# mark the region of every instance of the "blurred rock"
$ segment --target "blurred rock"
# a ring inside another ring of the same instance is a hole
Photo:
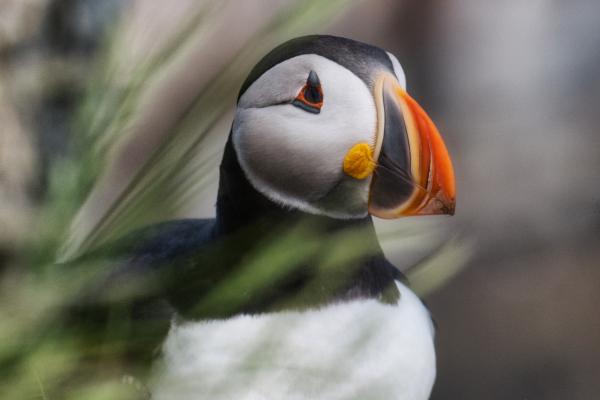
[[[44,15],[48,0],[3,0],[0,4],[0,51],[6,51],[7,48],[19,45],[31,39],[38,31],[39,27]]]
[[[104,38],[108,27],[116,22],[119,9],[128,2],[117,0],[96,1],[82,0],[3,0],[0,4],[0,123],[2,127],[0,133],[0,251],[9,259],[29,231],[36,201],[43,199],[47,175],[54,160],[69,151],[71,126],[78,100],[90,76],[88,68],[93,61],[90,57]]]
[[[29,221],[31,217],[30,186],[35,173],[35,161],[34,152],[29,133],[21,123],[11,103],[7,101],[6,91],[2,79],[0,79],[0,124],[1,128],[0,133],[0,252],[9,253],[13,252],[15,248],[25,237],[28,231]]]
[[[46,2],[42,0],[5,0],[0,3],[0,124],[1,128],[0,133],[0,270],[3,263],[9,260],[26,237],[30,225],[32,206],[30,199],[32,182],[36,172],[36,159],[30,131],[23,123],[14,104],[12,81],[8,76],[9,62],[13,49],[33,39],[39,28]]]

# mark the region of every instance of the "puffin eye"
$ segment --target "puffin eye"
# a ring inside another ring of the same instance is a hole
[[[319,114],[323,103],[323,94],[320,82],[316,72],[311,70],[306,83],[300,91],[296,98],[293,100],[292,105],[296,106],[310,113]]]

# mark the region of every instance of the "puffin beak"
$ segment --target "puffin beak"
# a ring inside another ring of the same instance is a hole
[[[452,163],[445,145],[436,127],[429,117],[413,98],[401,87],[395,77],[387,73],[380,76],[375,86],[375,95],[378,118],[377,136],[373,156],[376,164],[369,193],[369,213],[381,218],[391,219],[405,216],[443,214],[453,215],[455,208],[455,183]]]

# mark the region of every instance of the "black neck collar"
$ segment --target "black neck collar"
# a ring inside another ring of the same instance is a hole
[[[389,303],[397,301],[399,294],[394,281],[403,279],[402,273],[386,260],[379,246],[372,220],[370,216],[361,219],[339,220],[323,216],[317,216],[294,210],[287,209],[271,201],[257,191],[248,181],[238,161],[230,135],[220,168],[220,177],[217,204],[217,215],[214,234],[217,239],[235,238],[237,249],[250,253],[264,237],[299,223],[307,223],[317,228],[315,233],[326,238],[331,235],[355,229],[360,230],[361,239],[371,247],[369,253],[337,266],[323,274],[323,268],[319,269],[319,261],[308,263],[297,270],[298,274],[277,288],[271,287],[266,290],[273,293],[258,296],[259,301],[248,307],[243,312],[261,312],[271,308],[271,304],[284,304],[281,308],[300,308],[325,305],[332,302],[350,300],[358,298],[376,298]],[[315,280],[319,281],[317,286],[326,288],[332,292],[300,294],[308,287],[315,286]],[[290,303],[281,298],[290,295],[297,297],[298,301]],[[249,235],[238,235],[250,226],[253,227]],[[323,254],[327,254],[330,249],[325,247],[318,250]],[[240,248],[239,241],[243,242]]]

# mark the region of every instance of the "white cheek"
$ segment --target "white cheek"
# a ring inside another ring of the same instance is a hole
[[[312,55],[297,56],[302,59],[301,76],[306,76],[311,69],[317,71],[323,88],[324,104],[319,114],[311,114],[290,104],[276,105],[259,108],[251,106],[254,99],[264,100],[264,90],[269,85],[259,80],[269,78],[269,71],[256,82],[257,94],[252,94],[252,86],[241,100],[233,126],[234,145],[242,168],[255,188],[271,199],[288,206],[310,212],[338,216],[351,216],[357,209],[366,208],[369,179],[358,181],[345,175],[343,171],[343,160],[349,149],[356,144],[362,142],[373,144],[375,140],[376,122],[376,112],[373,97],[366,85],[350,71],[323,57]],[[339,210],[324,199],[335,190],[344,192],[334,194],[339,198]],[[292,58],[276,67],[281,69],[271,72],[279,78],[286,73],[286,62],[294,62]],[[293,87],[293,93],[300,89]]]
[[[298,113],[309,114],[290,105],[283,105],[265,108],[239,110],[234,123],[234,143],[243,167],[250,179],[256,182],[259,190],[263,188],[277,192],[282,196],[301,198],[308,201],[313,201],[324,195],[339,177],[338,174],[339,164],[328,155],[331,144],[321,132],[316,133],[315,128],[298,117]]]

